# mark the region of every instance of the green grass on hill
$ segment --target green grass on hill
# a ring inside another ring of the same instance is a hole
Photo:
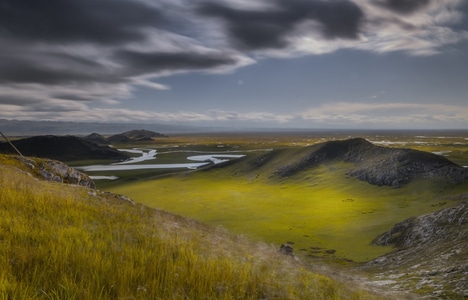
[[[414,182],[398,189],[377,186],[345,176],[348,165],[342,162],[336,162],[319,166],[303,173],[299,176],[280,181],[267,178],[271,172],[257,173],[255,169],[251,172],[239,172],[244,163],[240,162],[230,166],[176,176],[130,183],[110,188],[111,191],[128,195],[137,202],[200,220],[213,225],[220,225],[238,234],[244,234],[255,239],[278,245],[291,241],[297,253],[302,256],[315,256],[350,259],[357,262],[367,261],[391,251],[391,247],[378,247],[370,245],[373,239],[390,228],[395,224],[407,218],[435,211],[452,203],[445,198],[461,192],[467,187],[454,187],[438,186],[429,181]]]
[[[196,222],[141,205],[117,200],[111,195],[91,192],[86,188],[39,181],[19,170],[15,161],[6,156],[0,156],[0,299],[374,299],[378,298],[356,287],[307,270],[298,262],[291,258],[279,254],[277,250],[263,244],[255,244],[247,240]],[[153,194],[164,192],[152,189]]]

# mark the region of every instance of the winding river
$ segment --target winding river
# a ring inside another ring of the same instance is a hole
[[[134,164],[136,163],[140,163],[144,161],[156,159],[157,150],[148,150],[148,151],[137,149],[118,149],[121,151],[140,154],[141,155],[122,162],[115,163],[107,165],[94,165],[78,167],[76,168],[85,171],[93,172],[96,171],[113,171],[132,170],[155,169],[179,169],[177,168],[195,169],[212,164],[217,164],[225,162],[231,159],[241,158],[246,155],[240,154],[226,154],[216,153],[200,155],[188,156],[187,159],[195,162],[191,163],[160,164]],[[94,179],[105,179],[114,180],[118,177],[112,176],[89,176]]]

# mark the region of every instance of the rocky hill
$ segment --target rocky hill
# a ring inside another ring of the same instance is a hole
[[[347,175],[369,182],[369,184],[390,186],[396,188],[418,178],[442,181],[456,184],[468,181],[468,170],[452,162],[445,157],[434,154],[411,149],[389,148],[375,145],[362,138],[355,138],[346,140],[332,141],[317,144],[299,149],[280,149],[272,151],[249,160],[242,171],[267,172],[269,177],[286,178],[294,176],[323,164],[338,162],[345,162],[350,164]]]
[[[93,159],[126,160],[129,157],[124,153],[112,148],[105,146],[101,146],[81,138],[73,136],[59,136],[48,135],[44,136],[38,136],[17,140],[12,142],[15,146],[23,155],[37,157],[53,159],[63,161],[69,161]],[[0,143],[0,153],[15,154],[15,153],[11,146],[7,143]]]
[[[460,195],[463,201],[452,207],[433,213],[409,219],[397,224],[390,230],[384,233],[374,241],[374,245],[391,245],[396,247],[396,251],[371,261],[362,268],[367,271],[374,272],[375,281],[380,284],[396,290],[407,291],[424,294],[430,294],[430,298],[447,299],[466,299],[468,295],[468,205],[468,195]]]

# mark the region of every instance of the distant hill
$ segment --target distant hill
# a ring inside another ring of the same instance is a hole
[[[96,133],[92,133],[92,134],[85,136],[84,139],[97,144],[106,144],[108,143],[106,138],[100,134]]]
[[[330,141],[300,148],[292,148],[276,149],[270,152],[233,163],[231,167],[238,173],[254,173],[273,178],[283,179],[297,176],[322,164],[327,164],[337,162],[344,162],[349,163],[348,175],[375,185],[399,187],[417,178],[447,181],[453,183],[460,183],[468,180],[468,169],[462,167],[439,155],[411,149],[388,148],[374,145],[361,137],[347,140]]]
[[[154,138],[161,137],[167,137],[167,135],[152,131],[142,129],[140,130],[132,130],[110,136],[111,137],[105,138],[104,136],[97,133],[93,133],[89,135],[84,137],[87,140],[99,144],[125,143],[129,142],[133,142],[150,141]]]
[[[167,135],[166,135],[152,131],[146,130],[140,129],[142,130],[133,130],[127,131],[123,133],[110,136],[107,140],[108,142],[113,143],[122,143],[136,141],[150,141],[154,138],[159,137],[167,137]]]
[[[36,157],[47,158],[63,161],[69,161],[91,159],[125,160],[129,157],[127,155],[115,149],[105,146],[101,146],[81,138],[73,136],[59,136],[47,135],[45,136],[38,136],[17,140],[12,142],[15,146],[23,155]],[[15,153],[11,146],[7,143],[0,143],[0,152],[3,153],[11,154]]]

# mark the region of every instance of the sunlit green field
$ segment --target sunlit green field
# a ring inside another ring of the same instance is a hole
[[[234,233],[241,234],[278,246],[283,243],[291,243],[299,257],[322,257],[360,262],[368,260],[393,250],[389,248],[371,246],[371,242],[378,235],[391,228],[394,224],[407,218],[438,210],[454,203],[454,195],[468,192],[467,186],[445,186],[423,181],[415,182],[398,189],[374,186],[345,175],[346,163],[335,163],[318,167],[299,177],[281,181],[274,181],[255,173],[239,175],[229,167],[201,171],[179,172],[170,176],[160,177],[165,171],[123,171],[118,174],[122,178],[114,182],[97,182],[101,188],[127,195],[138,202],[226,228]],[[163,151],[181,149],[185,151],[210,151],[218,153],[224,151],[245,151],[246,155],[256,155],[255,150],[261,151],[281,147],[300,147],[331,139],[340,139],[350,137],[345,135],[318,136],[306,135],[269,134],[260,136],[248,135],[177,137],[164,141],[164,145],[156,143],[147,147],[161,147],[156,158],[156,163],[179,161],[187,156],[185,152],[167,153]],[[448,137],[409,135],[367,136],[369,140],[383,146],[411,148],[431,152],[440,152],[460,165],[468,165],[468,141],[466,136],[457,134]]]
[[[397,222],[409,217],[433,211],[445,205],[451,205],[441,196],[437,197],[430,187],[416,183],[400,189],[373,186],[355,179],[342,178],[335,172],[323,169],[318,171],[316,182],[309,184],[287,183],[277,184],[238,179],[223,178],[209,172],[190,176],[185,178],[171,177],[156,180],[144,181],[113,188],[112,191],[128,195],[135,201],[197,219],[211,224],[220,225],[234,232],[279,245],[288,242],[294,243],[293,247],[303,255],[333,256],[359,261],[365,261],[385,253],[391,249],[371,246],[371,241],[379,234],[390,228]]]

